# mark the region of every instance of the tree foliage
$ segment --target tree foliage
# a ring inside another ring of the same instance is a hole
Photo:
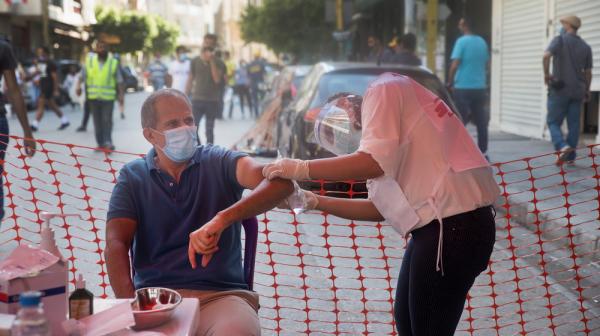
[[[247,42],[254,42],[263,43],[276,52],[290,53],[304,60],[312,60],[333,55],[335,51],[335,42],[331,35],[334,29],[333,25],[325,22],[325,0],[264,0],[262,6],[248,6],[242,15],[241,26],[242,38]]]
[[[112,45],[112,50],[121,53],[129,53],[143,50],[155,52],[156,51],[164,53],[170,52],[174,49],[179,32],[179,28],[160,17],[143,14],[133,11],[119,11],[111,7],[96,7],[96,17],[97,23],[91,27],[96,37],[106,34],[105,35],[118,37],[119,43]]]
[[[158,16],[154,16],[153,18],[156,24],[157,34],[151,37],[150,40],[149,46],[147,47],[148,51],[154,52],[158,52],[162,54],[168,54],[174,51],[177,43],[177,39],[180,33],[179,27],[169,22]]]

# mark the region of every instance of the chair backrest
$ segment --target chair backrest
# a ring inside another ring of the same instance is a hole
[[[243,261],[244,277],[249,290],[253,290],[253,284],[256,254],[258,234],[258,221],[255,216],[242,221],[242,225],[245,233],[245,237],[244,256]]]
[[[255,216],[242,221],[242,226],[245,233],[245,241],[243,263],[244,278],[249,290],[253,290],[253,284],[255,264],[257,244],[258,234],[258,221]],[[133,249],[131,248],[129,252],[130,254],[130,263],[131,277],[133,281],[135,274],[133,266]]]

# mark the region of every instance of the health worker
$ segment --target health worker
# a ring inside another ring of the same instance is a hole
[[[351,125],[358,119],[361,132],[358,150],[352,153],[331,158],[306,161],[294,159],[280,159],[264,167],[263,175],[269,179],[282,178],[293,180],[367,180],[369,198],[365,200],[324,197],[306,191],[307,208],[320,210],[346,219],[387,222],[404,237],[409,239],[400,270],[394,305],[395,322],[400,335],[453,335],[461,316],[467,294],[478,275],[487,268],[495,241],[495,226],[493,204],[500,194],[490,166],[455,113],[436,95],[408,77],[386,72],[368,86],[364,97],[349,95],[335,99],[325,107],[338,111],[345,110]],[[323,134],[328,139],[316,139],[321,143],[335,143],[336,130],[339,126],[333,125],[329,131],[322,132],[317,128],[328,126],[324,123],[315,129],[315,135]],[[326,118],[328,112],[321,110],[320,117]],[[339,141],[342,146],[347,146],[348,139]]]

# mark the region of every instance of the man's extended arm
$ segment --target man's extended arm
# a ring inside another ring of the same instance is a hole
[[[447,87],[451,89],[454,85],[454,81],[456,73],[457,70],[460,64],[460,59],[453,59],[451,64],[448,76],[447,85]]]
[[[130,258],[129,253],[137,225],[135,220],[127,218],[116,218],[108,221],[106,229],[106,242],[105,257],[110,284],[117,298],[133,298],[135,292],[131,276]]]
[[[589,101],[590,99],[590,89],[592,78],[592,69],[590,68],[584,70],[584,73],[586,85],[586,90],[585,101]]]
[[[18,85],[14,70],[4,70],[2,73],[6,83],[8,96],[12,105],[12,109],[15,113],[22,127],[24,134],[24,140],[26,155],[33,156],[35,152],[36,146],[28,120],[26,109],[21,91]]]
[[[209,222],[190,234],[190,240],[188,252],[190,263],[194,269],[196,265],[195,253],[203,254],[202,263],[205,267],[211,257],[218,249],[218,243],[221,232],[235,222],[261,214],[273,208],[293,192],[294,189],[292,183],[288,180],[279,179],[267,180],[263,178],[262,171],[263,165],[256,162],[252,158],[245,157],[238,160],[236,171],[236,176],[239,184],[246,188],[253,190],[250,194],[228,208],[220,212]]]

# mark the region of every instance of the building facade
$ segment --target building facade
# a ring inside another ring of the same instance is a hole
[[[12,42],[17,58],[21,60],[31,58],[36,47],[45,46],[49,47],[56,58],[79,58],[89,36],[86,27],[95,22],[94,9],[96,0],[55,0],[19,1],[11,0],[0,2],[0,34],[7,36]]]
[[[242,60],[251,61],[256,53],[260,53],[261,56],[271,61],[275,61],[279,58],[263,44],[255,43],[248,43],[242,39],[240,24],[241,18],[244,11],[249,5],[258,6],[262,5],[262,0],[221,0],[215,14],[215,33],[219,35],[221,39],[221,43],[225,50],[229,51],[234,60]]]

